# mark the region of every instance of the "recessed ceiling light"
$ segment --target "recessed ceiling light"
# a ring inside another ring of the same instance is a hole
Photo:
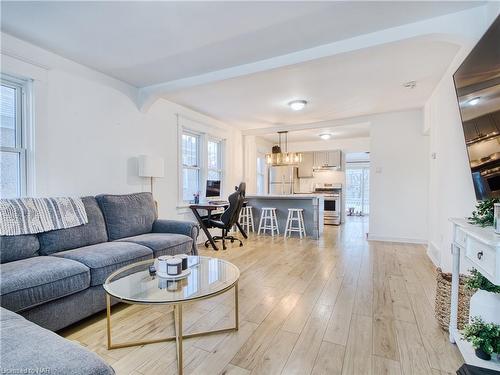
[[[304,109],[305,105],[306,107],[307,101],[305,100],[295,100],[288,103],[289,106],[292,110],[297,111]]]
[[[477,105],[479,103],[480,99],[480,97],[476,97],[474,98],[473,98],[467,101],[467,104],[473,106]]]
[[[328,140],[330,139],[332,135],[329,133],[323,133],[318,136],[324,140]]]
[[[403,85],[405,88],[414,89],[416,87],[417,83],[417,82],[413,80],[414,81],[409,81],[404,83]]]

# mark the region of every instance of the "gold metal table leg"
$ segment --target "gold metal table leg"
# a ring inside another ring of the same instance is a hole
[[[111,319],[110,321],[111,313],[111,306],[110,295],[106,294],[107,314],[107,346],[108,350],[112,348],[111,335]]]
[[[178,370],[179,375],[183,375],[183,339],[204,336],[213,334],[233,332],[239,330],[239,309],[238,282],[236,282],[234,286],[235,319],[235,326],[231,328],[227,328],[209,331],[200,332],[187,334],[183,334],[183,320],[182,303],[174,304],[173,308],[175,336],[158,339],[136,341],[114,344],[112,342],[111,307],[111,298],[109,294],[106,294],[106,309],[107,315],[106,319],[107,325],[107,346],[108,350],[163,342],[176,341],[177,352]]]
[[[174,305],[176,312],[176,321],[173,325],[177,327],[176,332],[177,359],[178,365],[178,374],[181,375],[183,374],[183,339],[182,324],[183,326],[182,319],[182,304]]]
[[[235,330],[239,330],[239,306],[238,287],[238,282],[236,282],[234,288],[234,293],[235,311]]]

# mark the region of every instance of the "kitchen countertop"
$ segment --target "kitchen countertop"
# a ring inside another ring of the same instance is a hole
[[[263,208],[268,207],[273,207],[276,211],[276,217],[280,233],[284,233],[286,225],[288,212],[289,208],[302,209],[303,216],[305,227],[307,237],[318,239],[322,236],[324,224],[324,196],[320,194],[290,194],[286,195],[270,194],[250,194],[245,197],[249,205],[253,208],[252,212],[254,216],[254,222],[258,224]]]
[[[307,193],[303,193],[305,194],[296,194],[282,195],[260,194],[254,194],[246,195],[246,198],[259,199],[308,199],[321,198],[325,197],[321,194]]]

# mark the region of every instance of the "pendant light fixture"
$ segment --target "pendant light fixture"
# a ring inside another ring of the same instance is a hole
[[[292,152],[288,152],[287,145],[288,147],[288,141],[287,137],[288,131],[278,131],[278,145],[273,146],[272,153],[266,155],[266,163],[269,165],[291,165],[298,164],[302,162],[302,153]],[[283,150],[282,143],[282,136],[284,139],[284,148]]]

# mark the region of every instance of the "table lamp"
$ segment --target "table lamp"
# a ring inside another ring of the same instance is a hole
[[[139,161],[139,177],[146,177],[150,178],[150,187],[152,195],[153,193],[153,178],[159,178],[164,177],[164,158],[155,157],[147,155],[140,155],[138,159]]]

